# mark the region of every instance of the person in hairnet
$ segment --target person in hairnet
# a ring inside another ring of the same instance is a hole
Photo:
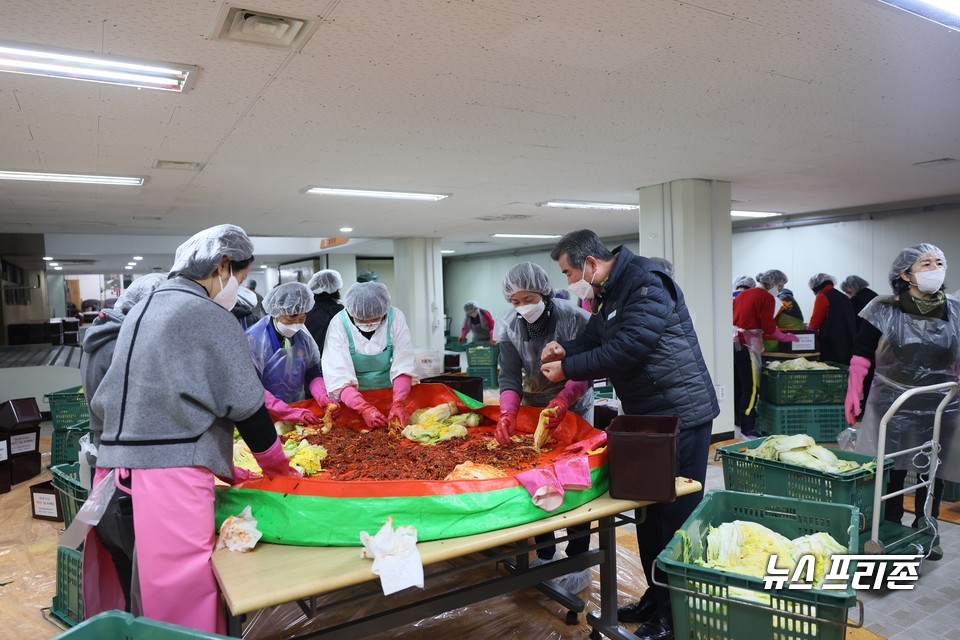
[[[734,279],[732,296],[734,299],[743,291],[756,287],[756,281],[752,277],[744,275]]]
[[[816,332],[819,339],[820,360],[826,362],[847,363],[852,355],[852,348],[855,330],[855,315],[849,298],[835,288],[835,278],[828,274],[820,273],[811,277],[808,284],[816,296],[808,328]]]
[[[389,424],[404,426],[409,424],[409,413],[404,405],[412,385],[415,361],[411,335],[404,314],[391,304],[390,294],[385,285],[375,282],[356,283],[348,289],[343,299],[344,309],[333,318],[327,330],[322,358],[322,368],[330,397],[358,412],[368,428],[385,427]],[[391,407],[387,416],[363,397],[363,391],[393,387]]]
[[[111,362],[117,337],[126,314],[142,299],[146,297],[167,279],[167,273],[149,274],[135,279],[116,301],[113,308],[100,311],[92,326],[87,329],[82,342],[81,377],[84,391],[88,404],[96,392]],[[89,417],[91,443],[96,447],[99,443],[103,422],[97,414],[91,413]]]
[[[253,259],[253,244],[241,227],[221,224],[198,233],[178,247],[169,279],[128,312],[118,335],[112,362],[90,403],[90,410],[103,420],[96,484],[117,487],[110,504],[130,501],[126,508],[108,509],[85,545],[83,589],[86,615],[125,606],[123,593],[117,593],[117,576],[98,553],[98,562],[88,563],[87,550],[91,539],[121,531],[135,540],[135,586],[130,590],[135,614],[208,632],[225,632],[224,612],[210,561],[214,545],[214,476],[231,479],[233,434],[236,426],[266,476],[300,476],[289,464],[264,403],[264,392],[242,329],[230,312]]]
[[[468,334],[472,334],[472,342],[495,342],[494,335],[495,322],[493,317],[490,312],[480,307],[478,302],[472,300],[465,303],[464,307],[465,317],[461,330],[459,339],[459,343],[462,344],[466,341]]]
[[[855,275],[849,275],[839,286],[842,292],[850,298],[855,316],[855,330],[859,331],[862,321],[859,315],[869,302],[879,294],[869,288],[869,283],[862,277]]]
[[[757,275],[756,280],[758,286],[770,292],[774,297],[774,316],[776,325],[779,329],[788,331],[801,330],[806,330],[803,315],[790,290],[785,288],[788,281],[786,274],[779,269],[771,269]],[[778,347],[777,340],[773,339],[764,339],[764,350],[769,351],[776,351]]]
[[[307,312],[305,324],[307,330],[314,339],[318,346],[322,355],[327,329],[333,317],[343,310],[343,306],[340,301],[340,290],[343,285],[341,274],[334,270],[326,269],[318,272],[312,276],[307,285],[313,294],[314,304],[313,308]]]
[[[541,352],[549,342],[575,339],[589,321],[589,313],[553,296],[554,291],[546,271],[537,264],[526,262],[510,267],[502,281],[503,297],[514,307],[498,317],[496,337],[500,346],[499,361],[500,416],[495,432],[497,441],[504,445],[513,434],[520,405],[558,409],[547,425],[547,429],[556,429],[569,409],[593,424],[594,393],[588,381],[571,381],[552,382],[541,374]],[[572,593],[580,592],[592,583],[592,570],[588,568],[556,578],[555,584]],[[569,540],[566,551],[568,557],[583,554],[589,549],[590,537],[587,535]],[[555,559],[556,546],[539,548],[532,567]],[[535,536],[538,543],[552,541],[555,535],[551,533]],[[590,528],[588,524],[570,527],[570,531],[584,531]]]
[[[328,397],[321,371],[321,358],[318,346],[311,335],[304,328],[305,315],[314,307],[314,297],[307,285],[295,281],[279,285],[270,291],[262,302],[267,315],[247,330],[246,334],[254,363],[264,388],[266,408],[275,420],[317,425],[321,422],[320,417],[307,409],[291,407],[291,403],[305,399],[305,388],[323,411],[333,404]],[[340,411],[337,406],[331,408],[333,417]]]
[[[888,278],[894,295],[875,297],[861,312],[863,324],[856,337],[850,362],[845,408],[846,421],[853,426],[861,409],[862,383],[869,370],[876,370],[857,433],[856,451],[870,455],[877,454],[880,419],[901,394],[911,388],[960,380],[960,302],[944,293],[947,262],[942,251],[934,245],[925,243],[904,248],[892,262]],[[887,424],[885,448],[888,453],[919,446],[932,438],[934,414],[944,395],[930,393],[915,396],[902,405]],[[931,508],[933,519],[938,516],[945,481],[960,482],[960,438],[957,433],[960,420],[960,398],[959,394],[947,406],[943,415],[940,437],[940,463],[937,470]],[[887,487],[887,493],[902,490],[908,469],[923,474],[929,470],[927,457],[897,456]],[[885,519],[899,524],[905,511],[901,494],[885,501]],[[922,515],[928,492],[922,487],[916,491],[914,527],[923,526]],[[935,546],[929,558],[934,561],[943,555]]]

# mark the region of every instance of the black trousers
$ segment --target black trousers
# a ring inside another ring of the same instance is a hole
[[[642,569],[652,593],[660,614],[669,618],[672,613],[669,590],[665,588],[654,586],[651,578],[653,562],[670,541],[675,533],[692,513],[702,500],[703,490],[699,492],[679,497],[672,503],[657,503],[646,507],[646,520],[637,526],[637,536]],[[712,420],[703,424],[681,429],[677,441],[677,475],[699,481],[702,486],[705,480],[712,428]],[[666,573],[657,570],[657,581],[666,582]],[[641,515],[638,509],[637,518]]]
[[[734,351],[734,371],[737,384],[734,388],[739,390],[739,395],[736,400],[736,407],[738,422],[742,432],[749,434],[756,433],[756,406],[752,408],[749,414],[745,413],[750,403],[751,396],[754,392],[753,368],[750,351],[745,347]]]
[[[904,514],[904,496],[900,495],[889,499],[884,502],[884,520],[900,523]],[[931,516],[936,519],[939,515],[941,501],[945,487],[944,480],[937,478],[934,482],[934,490],[932,504]],[[890,471],[890,479],[886,488],[887,494],[904,488],[907,470],[894,470]],[[916,517],[912,526],[918,526],[919,518],[923,516],[923,508],[928,492],[926,487],[920,487],[916,490],[914,512]]]

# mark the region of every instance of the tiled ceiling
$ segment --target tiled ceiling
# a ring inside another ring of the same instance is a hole
[[[319,16],[323,23],[299,53],[210,39],[222,2],[185,0],[121,3],[104,0],[0,0],[0,39],[196,65],[202,69],[189,92],[176,94],[0,73],[0,169],[149,175],[143,188],[0,182],[0,233],[185,235],[218,222],[238,223],[253,235],[329,237],[348,224],[363,238],[442,237],[451,248],[488,250],[523,245],[523,241],[491,239],[492,232],[559,233],[587,225],[604,235],[637,233],[637,213],[588,214],[539,208],[534,204],[551,198],[635,202],[638,187],[689,177],[730,180],[737,208],[802,213],[960,194],[960,163],[936,169],[913,168],[915,162],[960,155],[960,34],[869,0],[606,0],[598,3],[579,0],[257,0],[247,8],[296,16]],[[308,184],[452,193],[439,203],[402,203],[314,197],[301,193]],[[157,159],[204,163],[200,172],[152,168]],[[514,214],[528,219],[492,222],[477,218]]]

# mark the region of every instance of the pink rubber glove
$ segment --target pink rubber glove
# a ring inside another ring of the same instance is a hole
[[[315,377],[308,385],[311,395],[321,409],[325,411],[328,405],[334,405],[336,408],[331,411],[331,418],[336,419],[340,413],[340,405],[330,399],[326,389],[324,381],[322,377]]]
[[[569,490],[583,490],[589,488],[592,483],[588,458],[585,454],[571,457],[562,457],[556,460],[554,464],[554,469],[557,477],[564,489]]]
[[[388,423],[387,418],[375,407],[364,399],[360,392],[355,387],[347,386],[341,392],[340,397],[344,404],[358,412],[366,425],[370,429],[382,427],[386,427]]]
[[[851,359],[848,374],[848,386],[844,405],[845,409],[845,414],[848,424],[852,425],[856,424],[856,420],[861,410],[861,403],[863,387],[863,382],[870,369],[871,363],[869,359],[861,356],[853,356]]]
[[[584,454],[591,450],[594,450],[605,444],[607,440],[607,433],[602,431],[587,439],[572,444],[565,448],[564,452],[569,454],[576,455]]]
[[[774,339],[781,342],[795,342],[799,341],[799,337],[795,334],[782,332],[779,328],[769,335]]]
[[[553,470],[547,467],[530,470],[517,474],[516,478],[530,494],[534,505],[548,512],[555,510],[562,505],[564,498],[564,489]]]
[[[297,422],[312,425],[320,424],[320,418],[306,409],[292,407],[265,390],[265,404],[272,417],[276,420],[291,422]]]
[[[233,465],[232,470],[232,479],[229,484],[236,485],[250,480],[262,478],[262,476],[244,468]]]
[[[279,438],[277,438],[272,446],[264,452],[253,452],[254,457],[266,476],[271,477],[277,476],[302,477],[302,474],[290,466],[287,456],[284,452]]]
[[[588,381],[576,381],[568,380],[565,384],[564,388],[547,406],[548,409],[557,408],[556,414],[544,425],[548,430],[552,430],[559,426],[566,414],[570,406],[580,398],[585,393],[589,386]]]
[[[500,395],[500,417],[494,434],[497,441],[502,445],[507,444],[514,432],[515,428],[517,415],[521,401],[520,395],[516,392],[511,390],[505,390]]]
[[[410,393],[412,382],[411,376],[407,374],[399,374],[393,381],[392,385],[393,389],[392,402],[391,406],[387,419],[389,424],[401,427],[406,427],[409,423],[410,415],[405,406],[405,402]]]

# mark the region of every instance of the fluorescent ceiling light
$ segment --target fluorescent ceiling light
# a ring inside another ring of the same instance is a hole
[[[141,256],[133,256],[133,260],[138,261],[142,261],[143,259],[143,257]]]
[[[49,266],[54,267],[60,266],[59,265],[59,263],[57,262],[49,262]]]
[[[731,210],[731,217],[762,218],[773,217],[783,215],[779,212],[764,212]]]
[[[451,194],[436,194],[412,192],[349,189],[318,187],[307,188],[306,193],[317,195],[327,195],[391,199],[423,201],[438,201],[447,198]]]
[[[519,234],[499,233],[494,235],[491,237],[504,238],[520,238],[543,239],[552,239],[561,237],[558,233],[557,235],[539,234]]]
[[[59,271],[63,269],[63,267],[59,266],[57,266],[53,269]]]
[[[582,209],[605,210],[621,211],[638,210],[639,204],[614,203],[570,200],[552,200],[536,204],[538,206],[569,209]]]
[[[144,184],[146,179],[140,176],[117,176],[53,173],[9,171],[0,171],[0,180],[7,180],[91,184],[127,186],[140,186]]]
[[[50,261],[54,260],[54,258],[50,256],[44,256],[43,259],[45,261]]]
[[[443,254],[452,254],[456,252],[455,250],[445,249],[441,249],[440,253]]]
[[[349,233],[353,231],[353,228],[351,227],[342,227],[338,230],[341,232],[345,233]]]
[[[134,267],[130,265],[126,265],[124,268],[128,270],[132,270],[133,268]]]
[[[137,264],[137,262],[127,262],[128,266],[136,266]]]
[[[21,74],[77,80],[177,92],[183,92],[198,70],[195,66],[137,60],[83,52],[48,48],[9,42],[0,42],[0,71]]]
[[[260,269],[267,269],[268,267],[268,265],[264,264],[259,266]]]
[[[905,11],[952,29],[960,31],[960,2],[956,0],[879,0],[883,3]]]

